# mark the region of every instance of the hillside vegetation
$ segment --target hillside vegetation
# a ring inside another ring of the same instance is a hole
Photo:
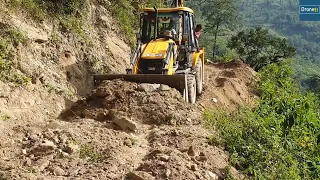
[[[256,88],[260,97],[259,104],[253,109],[244,107],[233,113],[224,112],[208,109],[204,115],[209,127],[215,127],[221,136],[211,138],[211,143],[225,147],[230,154],[234,166],[256,179],[318,179],[320,174],[319,163],[319,154],[317,150],[319,146],[319,101],[315,94],[301,90],[299,85],[303,84],[305,89],[318,93],[319,54],[320,23],[316,22],[298,22],[298,1],[265,0],[233,1],[213,0],[209,1],[194,1],[189,3],[200,16],[198,21],[206,25],[200,43],[208,49],[207,56],[215,61],[229,61],[238,56],[259,72],[259,84]]]
[[[293,60],[294,74],[295,79],[306,89],[319,89],[316,86],[309,83],[315,75],[319,75],[320,61],[320,46],[319,42],[320,36],[320,22],[303,22],[299,21],[299,14],[298,10],[299,2],[294,0],[282,1],[284,0],[254,0],[226,1],[212,0],[206,1],[194,0],[187,5],[196,8],[198,15],[198,21],[206,25],[205,32],[202,37],[201,44],[207,48],[207,57],[208,57],[222,61],[227,61],[237,56],[237,53],[227,47],[228,41],[231,37],[241,31],[258,27],[266,28],[273,34],[287,39],[288,43],[296,48],[297,54]],[[220,11],[228,12],[224,19],[232,17],[231,21],[229,20],[222,23],[218,31],[217,45],[215,49],[215,57],[213,57],[214,36],[217,31],[211,27],[217,22],[213,18],[217,14],[221,15]],[[209,11],[214,8],[214,2],[224,2],[215,4],[217,11]],[[228,2],[229,2],[229,6],[227,6],[222,4]],[[230,6],[235,10],[230,12]],[[212,12],[209,18],[208,13]]]

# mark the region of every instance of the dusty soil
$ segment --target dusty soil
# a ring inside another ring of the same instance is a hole
[[[234,60],[227,63],[210,63],[206,65],[205,74],[205,93],[200,97],[200,101],[201,105],[207,108],[216,108],[224,110],[230,110],[232,111],[244,106],[254,107],[257,101],[258,97],[253,90],[256,84],[257,80],[257,73],[251,68],[246,64],[239,60]]]
[[[1,172],[6,177],[16,179],[34,179],[38,178],[51,179],[140,179],[181,179],[217,179],[225,176],[228,165],[228,156],[219,148],[209,145],[207,139],[215,133],[205,128],[201,122],[201,110],[183,102],[180,94],[175,90],[163,85],[139,84],[115,80],[103,82],[88,98],[79,101],[72,107],[61,113],[60,120],[53,120],[42,127],[36,126],[12,127],[21,133],[20,137],[12,139],[3,151],[7,150],[2,161]],[[234,174],[238,173],[233,169]]]
[[[11,51],[19,61],[19,71],[32,78],[32,84],[24,88],[11,83],[0,81],[0,179],[175,179],[224,179],[229,163],[228,155],[222,150],[208,144],[208,138],[216,133],[205,127],[202,121],[202,112],[205,107],[233,109],[246,104],[250,106],[254,104],[255,99],[250,90],[249,83],[254,82],[255,72],[246,65],[235,62],[224,64],[206,65],[206,88],[197,105],[185,104],[177,91],[164,85],[138,84],[116,80],[103,82],[97,89],[93,87],[92,74],[98,72],[119,73],[124,71],[129,61],[130,49],[119,32],[119,28],[107,10],[96,1],[92,1],[86,28],[88,44],[81,38],[73,33],[60,31],[55,22],[44,21],[41,26],[19,14],[14,14],[1,8],[0,21],[1,28],[13,27],[22,32],[28,39],[28,45],[20,45]],[[234,175],[238,176],[237,170],[231,168]],[[217,103],[212,102],[213,97],[217,99]]]
[[[184,103],[182,98],[178,91],[165,85],[147,84],[139,84],[117,80],[112,81],[105,81],[87,97],[79,100],[71,107],[63,110],[64,105],[57,95],[28,89],[19,89],[3,84],[4,91],[2,104],[7,107],[13,107],[17,102],[20,107],[30,106],[30,109],[7,110],[8,120],[2,121],[1,150],[0,172],[3,177],[9,179],[162,179],[223,179],[226,175],[229,164],[229,157],[222,149],[208,144],[208,138],[216,133],[204,127],[202,120],[202,106],[194,106]],[[215,82],[217,78],[226,72],[235,72],[239,74],[248,70],[247,66],[234,66],[235,61],[230,63],[208,66],[212,78],[209,82]],[[215,93],[222,92],[225,86],[219,86],[209,90],[208,87],[198,103],[212,106],[211,98]],[[254,77],[249,75],[247,76],[229,77],[233,81],[242,82],[247,78]],[[242,176],[232,167],[231,172],[241,180]],[[234,96],[223,99],[227,103]],[[42,111],[48,113],[51,117],[42,115]],[[235,93],[234,89],[230,89],[229,94]],[[54,105],[47,103],[51,99]],[[32,96],[36,98],[26,98]]]

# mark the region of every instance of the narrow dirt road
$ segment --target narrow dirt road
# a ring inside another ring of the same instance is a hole
[[[208,107],[222,106],[226,108],[230,108],[250,102],[254,102],[250,95],[248,84],[255,75],[253,71],[241,63],[231,62],[231,63],[207,66],[207,87],[197,106],[184,103],[179,92],[164,85],[140,84],[125,82],[117,80],[104,82],[86,98],[80,100],[70,108],[61,112],[59,116],[38,124],[30,122],[27,124],[21,120],[2,122],[5,128],[1,136],[5,141],[1,142],[1,151],[0,170],[2,178],[13,179],[173,179],[216,179],[225,177],[229,162],[228,157],[224,151],[208,144],[208,138],[216,133],[211,130],[205,128],[202,120],[203,106]],[[32,109],[26,114],[32,115],[38,109]],[[213,103],[212,98],[216,98],[219,102]],[[232,168],[233,175],[239,174]],[[12,135],[19,132],[18,136]]]

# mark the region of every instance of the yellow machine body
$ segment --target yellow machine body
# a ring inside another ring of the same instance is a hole
[[[122,80],[140,83],[146,83],[165,84],[180,91],[184,96],[184,98],[187,102],[192,101],[194,104],[194,94],[195,87],[190,85],[196,83],[198,90],[196,91],[202,91],[204,73],[203,69],[204,65],[204,48],[199,48],[194,33],[195,28],[193,10],[187,7],[183,7],[183,0],[177,0],[175,3],[176,7],[164,8],[144,8],[141,17],[142,20],[140,33],[137,37],[137,47],[131,58],[130,67],[126,70],[127,74],[114,74],[94,75],[94,79],[95,83],[99,83],[104,80],[122,79]],[[171,25],[173,25],[174,31],[165,30],[166,35],[160,34],[160,28],[165,29]],[[193,93],[191,98],[190,93]],[[196,93],[201,94],[201,92]]]

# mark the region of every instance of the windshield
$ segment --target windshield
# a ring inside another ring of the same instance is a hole
[[[178,14],[168,13],[159,13],[158,16],[158,28],[157,35],[155,36],[154,32],[155,24],[155,17],[154,13],[149,13],[148,15],[144,15],[143,17],[142,34],[142,42],[145,43],[151,40],[156,37],[157,38],[162,37],[169,34],[175,39],[177,39],[179,32],[179,16]]]

